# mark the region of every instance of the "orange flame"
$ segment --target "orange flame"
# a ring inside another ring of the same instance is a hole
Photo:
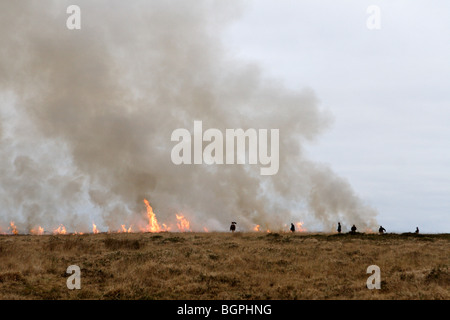
[[[203,227],[204,232],[209,232],[209,230],[205,227]]]
[[[176,214],[177,222],[177,226],[180,232],[192,231],[190,229],[190,224],[188,220],[186,220],[184,216],[180,214],[181,215]]]
[[[265,229],[262,229],[260,225],[256,225],[252,230],[255,232],[265,232],[269,233],[271,232],[269,228],[268,230],[268,228],[264,230]]]
[[[117,232],[130,233],[132,232],[132,228],[131,225],[128,229],[124,226],[126,225],[121,225],[121,229]]]
[[[154,213],[152,208],[149,203],[148,200],[144,199],[144,202],[146,207],[148,220],[149,220],[149,223],[146,229],[146,231],[151,232],[157,232],[161,231],[161,228],[157,221],[155,213]]]
[[[93,224],[93,232],[94,234],[98,234],[99,232],[99,230],[98,230],[96,225],[95,224],[94,222]]]
[[[307,230],[307,229],[303,227],[303,224],[305,223],[301,222],[297,222],[296,225],[296,231],[301,232],[306,232]]]
[[[67,234],[66,228],[61,224],[58,228],[53,231],[54,234]]]
[[[15,225],[13,221],[10,222],[10,227],[7,229],[11,230],[12,234],[17,235],[18,233],[17,227]]]
[[[34,228],[30,230],[30,233],[33,235],[43,235],[44,233],[44,229],[40,226],[36,227],[38,228]]]

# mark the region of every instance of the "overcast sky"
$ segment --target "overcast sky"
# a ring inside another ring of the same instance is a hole
[[[296,89],[305,87],[313,89],[324,108],[333,115],[334,121],[330,129],[307,150],[312,159],[329,164],[334,171],[348,179],[360,197],[379,210],[378,221],[390,232],[414,231],[417,225],[424,232],[450,232],[450,83],[450,2],[446,1],[287,1],[259,0],[247,1],[242,16],[228,30],[225,40],[227,48],[238,58],[257,62],[268,76],[276,77],[287,86]],[[367,29],[366,22],[373,14],[366,11],[371,4],[380,7],[380,30]]]

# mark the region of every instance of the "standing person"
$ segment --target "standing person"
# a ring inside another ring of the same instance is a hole
[[[342,230],[340,222],[338,222],[337,232],[340,233],[341,233],[341,229]]]
[[[290,231],[293,232],[295,232],[295,227],[293,223],[291,223]]]
[[[234,222],[231,222],[230,231],[233,232],[236,230],[236,224],[238,223]]]
[[[415,233],[418,234],[419,234],[419,228],[417,226],[416,229]]]
[[[382,226],[380,226],[379,231],[380,234],[384,234],[382,233],[386,232],[386,228],[385,230]]]
[[[354,224],[351,228],[351,233],[356,233],[357,228],[356,227]]]

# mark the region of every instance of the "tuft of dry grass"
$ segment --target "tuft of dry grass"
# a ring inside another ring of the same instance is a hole
[[[235,299],[239,300],[266,299],[288,300],[303,299],[450,299],[449,247],[450,234],[423,235],[407,234],[363,234],[255,233],[164,233],[56,235],[34,236],[30,235],[0,236],[0,299],[7,299]],[[67,277],[66,270],[69,265],[78,265],[81,269],[81,290],[69,290],[66,285]],[[367,278],[371,275],[365,272],[370,265],[378,265],[381,270],[381,290],[369,290],[366,286]]]

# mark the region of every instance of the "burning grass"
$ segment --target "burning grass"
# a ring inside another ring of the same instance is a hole
[[[0,299],[7,299],[450,299],[449,253],[450,235],[378,234],[350,234],[268,233],[255,232],[241,233],[201,233],[189,232],[181,233],[162,232],[158,233],[108,233],[76,235],[16,235],[0,236]],[[382,290],[370,290],[366,289],[367,267],[374,264],[381,268]],[[81,290],[68,290],[66,286],[66,268],[73,264],[81,267]]]
[[[175,222],[162,223],[158,222],[157,216],[148,200],[144,198],[143,202],[145,206],[145,220],[131,224],[121,224],[119,228],[109,227],[109,229],[103,232],[112,233],[154,233],[179,231],[180,232],[189,232],[202,230],[204,232],[209,232],[208,228],[204,226],[200,227],[196,226],[195,230],[192,230],[191,223],[183,213],[176,213],[174,214],[176,218]],[[85,230],[82,232],[75,230],[69,230],[62,224],[59,225],[48,230],[39,225],[32,228],[21,226],[21,230],[17,227],[14,221],[11,221],[7,229],[7,233],[2,231],[2,227],[0,224],[0,235],[46,235],[50,234],[57,235],[82,235],[87,233],[98,234],[102,232],[94,222],[92,222],[92,228],[89,232]],[[266,227],[263,228],[259,225],[257,225],[251,229],[255,232],[265,232],[269,233],[272,231]],[[307,229],[303,226],[303,222],[296,222],[297,232],[307,232]],[[289,230],[287,224],[283,227],[279,226],[277,230]],[[245,230],[250,232],[250,229]],[[231,223],[236,224],[236,222]]]

